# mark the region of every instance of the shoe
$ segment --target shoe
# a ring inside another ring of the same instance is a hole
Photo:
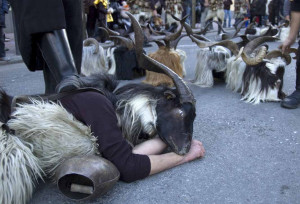
[[[296,109],[299,106],[300,102],[300,90],[295,90],[292,94],[288,96],[281,102],[281,106],[284,108],[292,109]]]
[[[10,58],[8,57],[0,57],[0,61],[10,61]]]
[[[9,48],[5,48],[5,51],[9,51]]]
[[[9,38],[5,38],[5,42],[9,42],[11,40]]]

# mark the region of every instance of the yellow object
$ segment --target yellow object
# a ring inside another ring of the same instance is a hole
[[[95,0],[94,3],[94,5],[97,5],[101,2],[107,10],[108,2],[107,0]]]
[[[106,10],[108,7],[108,1],[106,0],[95,0],[94,3],[94,5],[97,5],[101,2]],[[106,17],[107,15],[107,22],[110,23],[108,22],[113,22],[113,18],[111,14],[107,14]]]
[[[107,23],[112,22],[113,22],[113,18],[111,14],[107,14]]]

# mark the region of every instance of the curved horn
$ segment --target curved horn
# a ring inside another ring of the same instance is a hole
[[[183,37],[187,36],[187,34],[184,34],[182,35],[174,41],[172,42],[170,46],[174,48],[175,51],[177,48],[177,46],[179,42]]]
[[[156,40],[154,42],[156,43],[158,47],[164,47],[166,45],[164,43]]]
[[[110,38],[114,39],[118,39],[119,40],[130,50],[134,49],[134,46],[133,41],[127,38],[120,36],[111,36]]]
[[[92,38],[87,38],[89,39],[84,40],[83,45],[85,47],[92,45],[95,45],[95,49],[93,53],[94,54],[99,53],[99,43],[96,39]]]
[[[194,34],[193,33],[193,37],[197,38],[196,39],[208,42],[211,42],[211,40],[202,35]]]
[[[292,58],[296,60],[298,55],[298,49],[296,48],[290,48],[288,49],[287,50],[287,51],[289,54],[294,53],[295,55],[296,56]]]
[[[118,36],[121,34],[118,32],[114,31],[110,29],[106,26],[104,27],[110,36]]]
[[[165,33],[162,33],[164,32],[154,30],[152,26],[149,24],[147,25],[150,30],[151,31],[153,35],[160,36],[165,35]]]
[[[135,18],[131,13],[127,12],[127,14],[131,20],[133,27],[135,35],[135,39],[136,39],[135,43],[137,59],[139,66],[150,71],[158,72],[159,73],[163,73],[170,77],[173,81],[180,95],[180,102],[183,103],[190,103],[194,105],[195,105],[195,99],[190,89],[189,88],[181,78],[173,71],[164,65],[151,58],[143,53],[143,35],[142,30],[139,24]]]
[[[179,30],[178,28],[178,31],[173,34],[167,35],[164,40],[167,41],[173,41],[177,39],[181,36],[181,33],[183,29],[183,28],[182,24]]]
[[[262,46],[259,51],[257,55],[254,57],[250,57],[249,55],[253,53],[254,49],[261,45],[263,43],[268,42],[272,42],[276,40],[278,40],[278,38],[266,36],[262,36],[264,37],[259,37],[251,41],[246,45],[242,54],[242,58],[247,65],[256,65],[263,61],[263,60],[267,53],[267,48],[266,46]]]
[[[204,42],[197,39],[193,36],[190,36],[195,43],[201,48],[209,47],[214,46],[222,46],[227,48],[235,55],[237,55],[239,51],[238,46],[233,42],[229,40],[226,40],[218,42]]]
[[[274,50],[270,52],[266,55],[265,59],[271,60],[269,59],[280,57],[285,59],[287,65],[289,65],[291,62],[291,57],[290,55],[285,53],[284,54],[280,51],[282,50]]]

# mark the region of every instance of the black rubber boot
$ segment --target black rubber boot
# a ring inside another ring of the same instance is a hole
[[[53,81],[52,77],[55,79],[57,85],[55,92],[59,93],[76,89],[79,87],[78,74],[75,65],[73,57],[69,44],[65,30],[57,30],[52,32],[42,34],[38,44],[44,59],[50,71],[44,70],[44,75],[46,87],[46,92],[48,87],[48,91],[52,91]],[[52,76],[46,76],[50,73]]]
[[[281,102],[281,106],[285,108],[292,109],[296,109],[300,104],[300,62],[299,55],[297,60],[296,77],[296,89],[292,94],[288,96]],[[300,54],[298,50],[298,55]]]
[[[300,104],[300,88],[299,90],[295,90],[292,94],[288,96],[281,102],[281,106],[285,108],[292,109],[296,109]]]

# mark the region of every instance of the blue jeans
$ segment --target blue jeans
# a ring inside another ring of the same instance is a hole
[[[224,10],[225,14],[225,16],[223,26],[226,27],[226,22],[228,17],[228,27],[231,27],[231,11],[229,10]]]

